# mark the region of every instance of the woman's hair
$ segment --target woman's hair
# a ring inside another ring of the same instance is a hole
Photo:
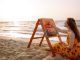
[[[67,18],[67,23],[70,28],[74,33],[75,34],[75,38],[80,42],[80,38],[79,31],[76,24],[75,20],[72,18]]]

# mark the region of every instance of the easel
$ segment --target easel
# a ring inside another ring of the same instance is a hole
[[[39,45],[40,47],[44,39],[44,37],[45,37],[48,44],[50,48],[50,51],[51,49],[53,56],[54,54],[54,50],[49,39],[49,37],[51,37],[58,36],[58,37],[61,43],[61,41],[62,41],[58,32],[56,29],[56,26],[53,20],[54,19],[48,18],[42,18],[38,19],[38,20],[34,29],[33,33],[31,37],[28,45],[27,48],[29,48],[33,40],[34,39],[41,38],[41,40]],[[55,30],[57,34],[53,36],[49,36],[46,32],[46,30],[44,26],[45,22],[46,21],[51,21],[51,22],[53,26],[52,28],[55,29]],[[44,33],[42,37],[34,37],[35,34],[39,25],[41,25],[42,29]]]

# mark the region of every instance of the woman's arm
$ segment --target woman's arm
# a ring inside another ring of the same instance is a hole
[[[64,29],[59,29],[61,28],[56,27],[56,29],[58,32],[67,33],[68,33],[68,30]],[[61,39],[59,39],[61,43],[63,43]]]
[[[68,30],[64,29],[66,30],[62,29],[61,29],[57,27],[56,27],[57,31],[64,33],[68,33]]]
[[[75,40],[75,36],[73,32],[70,32],[69,35],[70,42],[69,43],[68,48],[73,48],[74,40]]]

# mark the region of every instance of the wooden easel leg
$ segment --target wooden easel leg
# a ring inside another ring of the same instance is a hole
[[[59,41],[62,42],[62,40],[59,34],[58,35]]]
[[[28,45],[27,48],[29,48],[31,44],[33,39],[38,27],[39,23],[39,20],[36,24],[35,28],[32,35]]]
[[[46,37],[47,42],[49,46],[53,56],[55,56],[54,50],[50,42],[48,37]]]
[[[44,39],[45,34],[44,34],[40,42],[39,46],[41,46],[42,43]]]

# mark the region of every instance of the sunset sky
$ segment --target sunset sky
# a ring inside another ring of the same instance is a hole
[[[68,17],[72,17],[76,19],[80,20],[80,0],[0,0],[0,21],[6,21],[4,20],[15,21],[20,21],[24,20],[28,21],[33,20],[37,20],[39,18],[53,18],[55,20],[64,20]]]

